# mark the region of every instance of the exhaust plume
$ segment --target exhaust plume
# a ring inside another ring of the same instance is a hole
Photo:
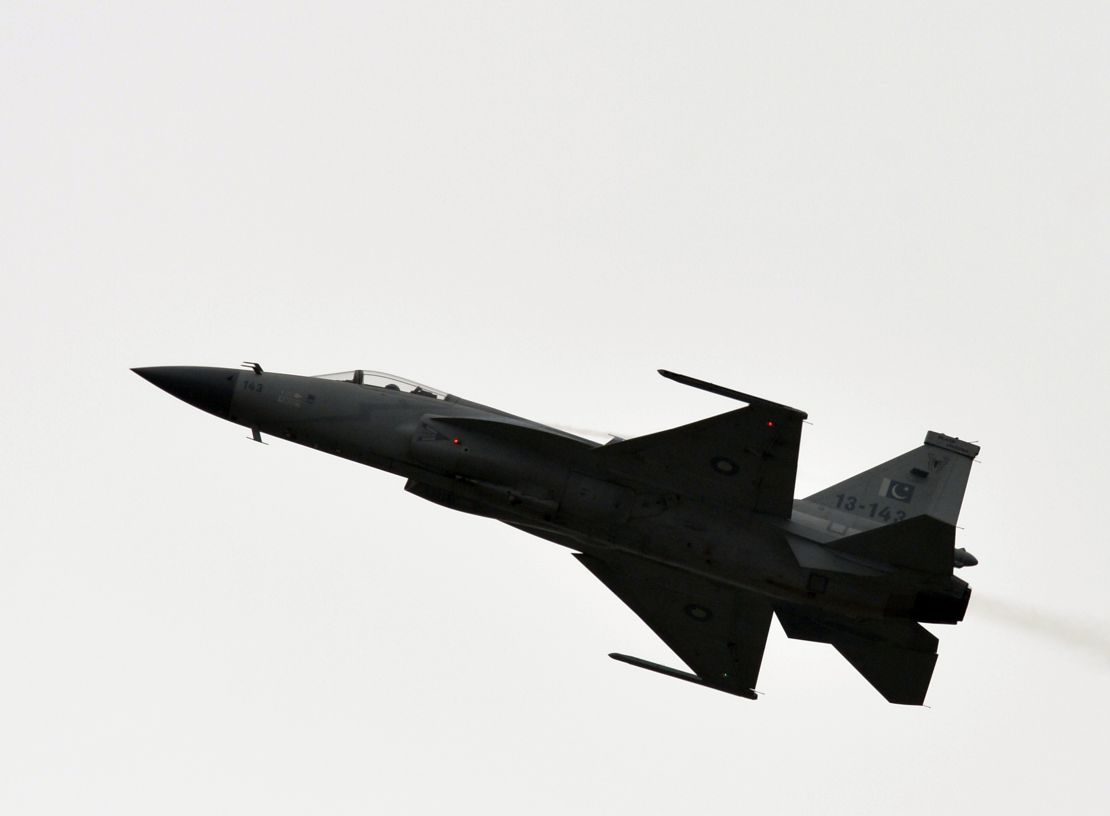
[[[1075,620],[1029,606],[987,596],[978,591],[973,597],[975,612],[999,622],[1020,628],[1025,631],[1087,653],[1110,664],[1110,633],[1093,622],[1088,623]]]

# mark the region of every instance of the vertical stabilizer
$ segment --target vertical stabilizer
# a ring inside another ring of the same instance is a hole
[[[979,446],[930,430],[922,446],[806,498],[807,503],[881,522],[895,522],[919,515],[928,515],[952,525],[956,525],[973,459],[979,454]]]

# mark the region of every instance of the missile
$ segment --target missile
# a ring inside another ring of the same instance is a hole
[[[753,700],[757,699],[757,693],[751,689],[737,689],[714,683],[707,679],[694,674],[669,667],[639,658],[619,653],[610,653],[609,657],[617,661],[658,673],[667,676],[715,689],[724,691]]]

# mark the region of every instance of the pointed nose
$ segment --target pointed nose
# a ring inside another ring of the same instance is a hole
[[[132,371],[156,386],[193,406],[224,419],[229,419],[231,403],[239,371],[235,369],[188,366],[161,366],[157,367],[133,368]]]

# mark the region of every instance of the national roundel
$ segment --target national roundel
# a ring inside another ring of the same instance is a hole
[[[911,484],[895,480],[884,478],[879,492],[881,496],[905,503],[909,503],[912,499],[915,487]]]

